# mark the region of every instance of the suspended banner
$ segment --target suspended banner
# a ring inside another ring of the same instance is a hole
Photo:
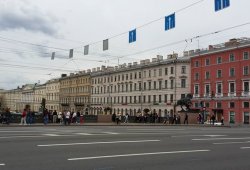
[[[55,52],[52,52],[51,60],[54,60],[55,56]]]
[[[174,13],[170,15],[165,17],[165,31],[175,28],[175,13]]]
[[[109,46],[109,44],[108,39],[104,40],[103,41],[103,51],[108,50]]]
[[[216,12],[225,8],[229,7],[230,5],[230,0],[217,0],[213,1],[215,2],[215,12]]]
[[[69,56],[69,58],[73,58],[73,49],[70,49]]]
[[[89,51],[89,45],[85,45],[87,46],[84,46],[84,55],[88,55]]]
[[[129,43],[135,42],[136,40],[136,29],[129,31]]]

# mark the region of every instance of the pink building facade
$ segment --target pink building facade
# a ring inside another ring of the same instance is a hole
[[[230,124],[241,125],[249,125],[250,105],[250,39],[244,38],[246,39],[232,39],[225,43],[211,46],[206,50],[196,50],[191,57],[191,92],[193,95],[193,108],[200,109],[205,121],[210,119],[211,115],[215,114],[217,122],[224,118],[224,125]]]

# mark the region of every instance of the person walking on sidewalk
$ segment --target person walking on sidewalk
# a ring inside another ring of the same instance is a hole
[[[24,109],[21,115],[21,120],[20,125],[28,125],[26,123],[26,119],[27,111],[28,110]]]

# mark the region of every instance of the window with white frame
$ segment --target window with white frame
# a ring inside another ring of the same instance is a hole
[[[194,94],[197,95],[199,94],[199,85],[197,83],[194,87]]]
[[[249,52],[243,52],[243,60],[248,60],[249,58]]]
[[[181,74],[186,74],[186,66],[182,66],[181,69]]]
[[[186,88],[186,79],[181,79],[181,88]]]
[[[222,62],[222,57],[217,57],[217,64],[221,64]]]
[[[222,103],[221,102],[217,102],[216,104],[216,108],[220,109],[221,107],[222,109]]]
[[[230,68],[229,76],[232,77],[236,76],[235,75],[235,68]]]
[[[230,55],[229,53],[229,61],[231,62],[235,61],[235,56],[232,52]]]
[[[195,65],[194,63],[195,67],[199,67],[199,61],[195,61]]]
[[[216,91],[217,95],[221,95],[222,93],[222,83],[216,83]]]
[[[210,59],[208,58],[205,59],[205,64],[206,66],[210,65]]]
[[[235,103],[233,102],[229,102],[229,108],[235,108]]]
[[[222,70],[217,70],[217,78],[221,78],[222,76]]]
[[[205,96],[209,96],[210,92],[210,84],[205,84]]]
[[[249,66],[244,66],[243,69],[243,75],[249,75]]]
[[[244,124],[249,124],[249,112],[248,111],[243,113],[245,114],[243,115],[244,117],[243,116]]]
[[[243,81],[243,89],[244,93],[248,93],[249,91],[249,81]]]
[[[249,108],[249,102],[245,101],[243,103],[243,108]]]
[[[229,82],[229,93],[232,93],[230,94],[235,93],[236,89],[235,91],[235,82]]]
[[[235,122],[235,112],[234,111],[230,111],[229,114],[229,122],[232,124],[236,123]]]

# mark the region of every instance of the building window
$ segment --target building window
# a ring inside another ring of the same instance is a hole
[[[186,88],[186,79],[181,79],[181,88]]]
[[[131,74],[130,72],[130,80],[132,80],[133,76],[132,72]]]
[[[153,95],[153,103],[156,103],[156,95]]]
[[[151,90],[151,82],[148,82],[148,90]]]
[[[168,80],[165,80],[165,89],[169,88],[168,87]]]
[[[136,81],[137,77],[137,72],[135,72],[134,74],[134,78]]]
[[[221,64],[222,62],[222,58],[221,57],[217,57],[217,64]]]
[[[148,73],[148,77],[151,77],[151,70],[149,70]]]
[[[234,82],[230,82],[229,85],[229,92],[231,93],[235,93],[235,83]]]
[[[144,82],[144,90],[146,90],[146,82]]]
[[[146,71],[144,71],[143,76],[145,79],[146,77]]]
[[[137,89],[137,85],[138,84],[134,83],[134,91],[138,90]]]
[[[142,73],[141,72],[137,73],[139,74],[139,79],[143,78],[142,77]]]
[[[151,97],[152,96],[148,95],[148,103],[151,103]]]
[[[159,90],[163,89],[162,88],[162,82],[163,81],[159,80]]]
[[[208,71],[206,71],[205,76],[206,81],[207,80],[210,79],[210,72]]]
[[[134,103],[138,102],[136,100],[136,96],[134,96]]]
[[[235,68],[230,68],[230,72],[229,76],[232,77],[236,76],[235,75]]]
[[[235,108],[235,103],[234,102],[230,102],[229,104],[229,108]]]
[[[234,111],[230,111],[229,116],[229,121],[232,125],[233,124],[235,123],[235,112]]]
[[[132,82],[130,85],[130,92],[132,92]]]
[[[233,53],[232,52],[229,56],[229,61],[231,62],[235,61],[235,57]]]
[[[173,99],[174,95],[172,94],[170,94],[170,102],[173,103]]]
[[[168,75],[168,68],[165,68],[165,75]]]
[[[195,67],[199,67],[199,61],[195,61]]]
[[[248,60],[249,58],[249,52],[243,52],[243,60]]]
[[[152,76],[156,77],[156,69],[154,69],[154,75]]]
[[[156,90],[156,81],[154,81],[154,90]]]
[[[142,83],[141,82],[137,83],[139,84],[139,91],[143,90],[142,89]]]
[[[143,96],[143,102],[146,103],[146,96]]]
[[[217,83],[216,86],[216,91],[218,95],[222,94],[222,84],[221,83]]]
[[[162,69],[160,67],[159,72],[159,76],[162,76]]]
[[[170,73],[173,74],[174,74],[174,67],[171,67]]]
[[[243,75],[248,75],[249,73],[249,67],[248,66],[244,66],[243,69]]]
[[[181,74],[186,74],[186,66],[182,66],[181,69]]]
[[[159,95],[159,103],[163,102],[162,101],[162,95]]]
[[[222,76],[222,70],[217,70],[217,78],[221,78]]]
[[[174,87],[174,80],[172,78],[171,81],[170,88],[173,89]]]
[[[195,79],[196,81],[199,80],[199,73],[195,73]]]
[[[243,102],[243,108],[249,108],[249,102]]]
[[[197,95],[199,94],[199,85],[195,85],[194,90],[194,94]]]
[[[126,74],[126,80],[128,80],[128,74]]]
[[[166,93],[164,96],[164,102],[167,103],[167,101],[168,95]]]
[[[207,66],[210,65],[210,59],[208,57],[205,61],[205,65]]]
[[[209,96],[210,92],[210,86],[211,85],[207,84],[205,86],[205,96]]]
[[[249,91],[249,81],[244,81],[243,83],[243,87],[244,89],[243,88],[244,93],[248,93]]]
[[[249,112],[244,112],[244,118],[243,116],[244,122],[244,124],[249,124]]]

